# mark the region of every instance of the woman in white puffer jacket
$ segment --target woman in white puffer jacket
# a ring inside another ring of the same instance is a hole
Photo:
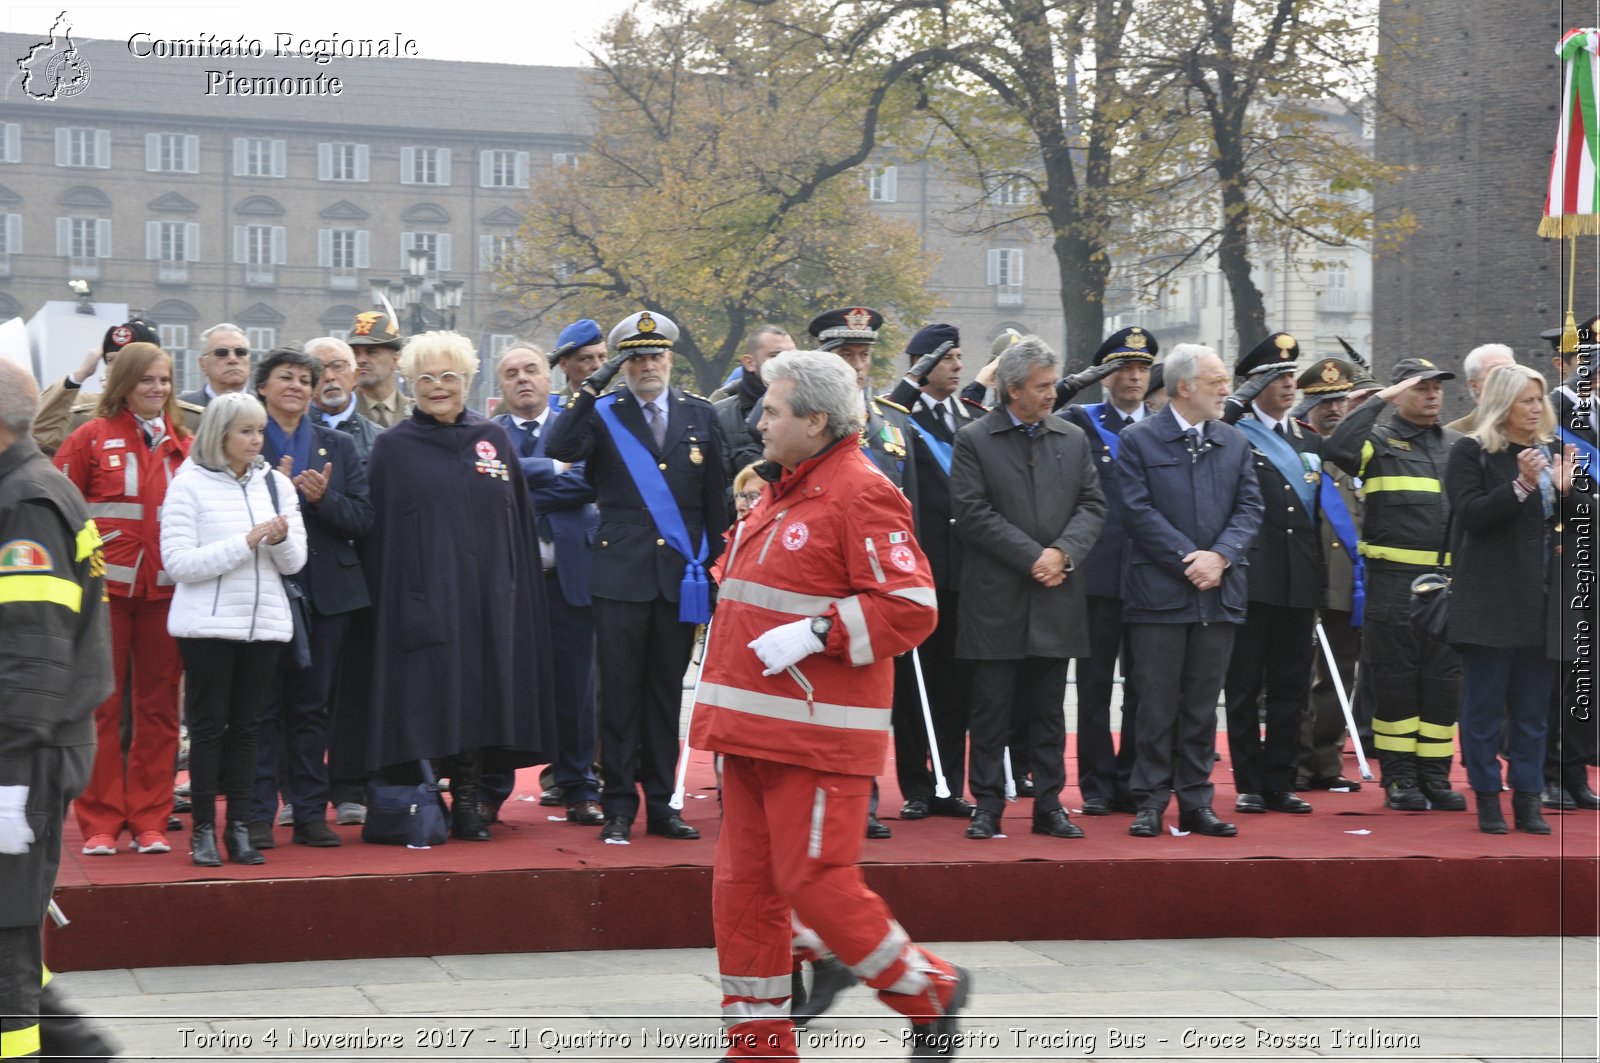
[[[299,571],[308,555],[295,486],[261,460],[266,412],[249,394],[218,395],[207,407],[189,456],[168,487],[161,527],[162,560],[167,573],[177,583],[168,619],[168,631],[177,639],[186,674],[186,713],[191,743],[192,860],[199,866],[220,866],[215,834],[215,801],[219,792],[227,798],[227,825],[222,838],[231,859],[240,864],[264,864],[265,858],[250,845],[247,824],[254,780],[257,721],[280,654],[293,637],[293,616],[282,576]],[[276,504],[269,489],[269,477],[276,481]]]

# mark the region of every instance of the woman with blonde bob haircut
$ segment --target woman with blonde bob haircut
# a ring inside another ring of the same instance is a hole
[[[1593,483],[1577,469],[1575,447],[1551,447],[1555,416],[1542,375],[1528,367],[1510,364],[1491,371],[1483,388],[1475,433],[1461,438],[1450,451],[1444,482],[1455,527],[1453,574],[1447,639],[1462,659],[1461,749],[1469,783],[1476,794],[1479,830],[1494,835],[1508,833],[1500,804],[1502,777],[1498,755],[1504,730],[1515,827],[1530,834],[1551,833],[1540,812],[1549,701],[1559,662],[1565,656],[1562,589],[1564,529],[1579,509],[1592,503]]]

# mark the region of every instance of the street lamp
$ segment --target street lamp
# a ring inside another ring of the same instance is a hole
[[[73,279],[68,282],[70,288],[78,298],[76,313],[94,316],[95,310],[92,303],[92,289],[90,283],[85,279]]]
[[[412,335],[428,330],[424,294],[431,298],[433,312],[440,329],[454,330],[463,297],[464,281],[437,279],[428,287],[427,271],[429,252],[424,248],[413,248],[407,252],[409,272],[399,281],[372,279],[371,284],[374,304],[381,304],[386,295],[399,316],[409,310],[409,329]]]

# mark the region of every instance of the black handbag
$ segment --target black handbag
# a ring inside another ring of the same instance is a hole
[[[311,621],[309,600],[303,589],[286,575],[281,578],[293,624],[293,633],[290,646],[291,659],[296,667],[303,669],[311,667],[310,629]],[[269,468],[266,473],[266,484],[276,514],[281,513],[278,494],[272,472]]]
[[[401,845],[416,848],[445,844],[449,831],[449,821],[443,797],[430,764],[425,759],[420,762],[423,782],[415,784],[394,784],[375,779],[368,780],[366,787],[367,816],[362,829],[362,840],[367,843]]]
[[[1446,642],[1451,579],[1446,562],[1450,539],[1450,531],[1454,515],[1453,510],[1447,519],[1444,536],[1436,561],[1436,571],[1415,577],[1410,586],[1409,619],[1417,634],[1442,644]]]

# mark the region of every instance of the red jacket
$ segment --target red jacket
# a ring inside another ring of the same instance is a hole
[[[936,627],[937,608],[930,566],[912,533],[912,513],[905,496],[864,456],[854,435],[804,463],[767,489],[756,509],[741,523],[720,589],[689,739],[696,748],[793,764],[828,772],[873,776],[882,770],[889,732],[893,685],[892,657],[920,644]],[[767,677],[749,642],[773,627],[818,615],[835,621],[823,650],[801,661],[793,671]]]
[[[95,418],[74,430],[54,456],[54,463],[80,490],[105,546],[107,592],[117,596],[170,599],[174,585],[162,567],[159,518],[168,485],[189,452],[191,438],[165,436],[149,449],[138,420],[126,410],[112,418]]]

